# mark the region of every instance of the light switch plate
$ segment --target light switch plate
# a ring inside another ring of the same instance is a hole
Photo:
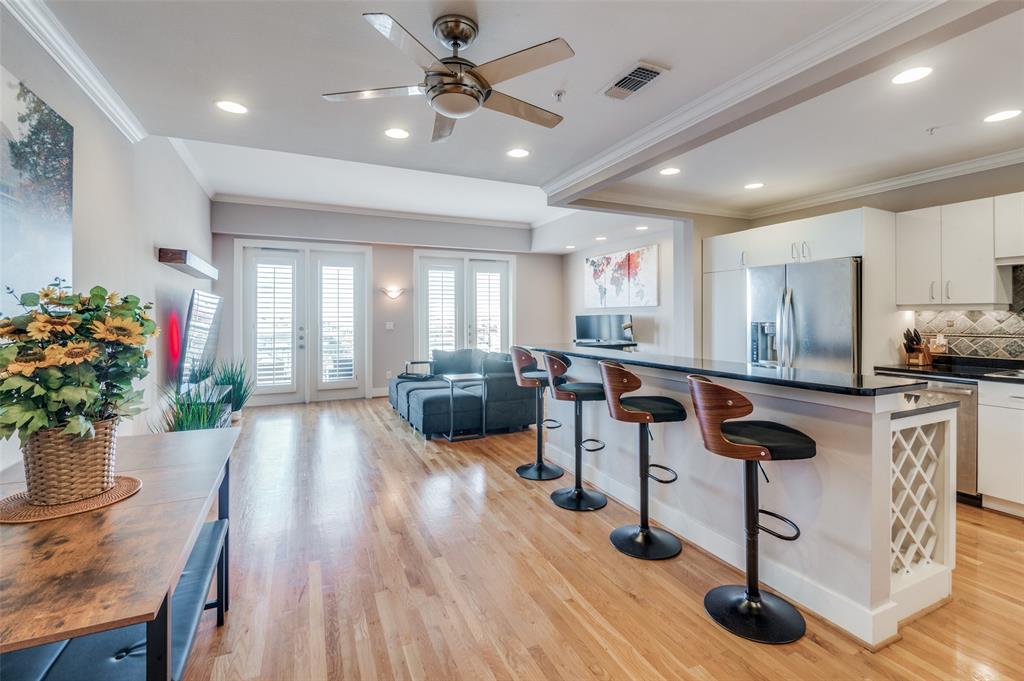
[[[389,331],[393,331],[395,327],[395,325],[393,321],[388,321],[384,323],[384,328]]]

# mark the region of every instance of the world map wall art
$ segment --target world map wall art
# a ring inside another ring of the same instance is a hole
[[[658,306],[658,245],[654,244],[634,249],[586,258],[584,270],[584,308],[617,308]]]

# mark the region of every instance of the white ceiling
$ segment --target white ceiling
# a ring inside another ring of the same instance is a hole
[[[777,1],[550,1],[495,0],[484,2],[283,2],[52,0],[48,6],[151,134],[527,184],[540,185],[637,130],[790,48],[795,44],[863,10],[872,3],[851,0]],[[384,99],[334,104],[321,101],[321,92],[419,83],[422,73],[406,57],[380,37],[360,16],[365,11],[387,11],[437,53],[443,48],[431,36],[432,18],[454,10],[478,18],[482,34],[464,56],[480,63],[558,36],[568,39],[577,56],[502,84],[499,89],[564,115],[566,120],[552,131],[486,110],[460,122],[447,144],[429,144],[432,114],[422,98]],[[641,58],[672,68],[648,89],[623,102],[598,94],[612,78]],[[235,99],[251,108],[247,116],[231,116],[212,107],[217,99]],[[409,129],[413,137],[400,143],[380,134],[393,125]],[[511,160],[503,152],[518,145],[533,151],[527,159]],[[568,93],[561,104],[551,94],[559,88]]]
[[[189,140],[181,140],[192,167],[214,198],[234,200],[251,197],[277,202],[307,204],[400,214],[424,215],[483,223],[526,227],[547,222],[575,212],[570,209],[548,206],[545,194],[539,187],[282,152]]]
[[[1024,109],[1024,12],[1018,11],[906,60],[831,91],[647,170],[592,196],[670,209],[701,209],[740,215],[764,213],[792,201],[1024,147],[1024,115],[1002,123],[988,124],[981,121],[987,114],[1008,109]],[[899,86],[889,82],[896,73],[917,65],[931,66],[935,71],[923,80]],[[665,166],[677,166],[682,172],[673,176],[661,176],[658,171]],[[745,183],[765,182],[763,189],[744,190]],[[938,127],[931,136],[925,129],[934,126]]]

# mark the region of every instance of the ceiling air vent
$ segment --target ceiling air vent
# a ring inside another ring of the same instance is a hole
[[[644,62],[638,62],[633,66],[621,74],[604,89],[604,94],[609,97],[617,99],[626,99],[648,85],[656,78],[669,69]]]

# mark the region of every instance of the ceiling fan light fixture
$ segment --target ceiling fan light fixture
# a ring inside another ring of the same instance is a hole
[[[445,83],[432,88],[431,93],[430,105],[436,112],[453,119],[465,118],[477,111],[483,103],[484,98],[479,90],[456,83]]]

